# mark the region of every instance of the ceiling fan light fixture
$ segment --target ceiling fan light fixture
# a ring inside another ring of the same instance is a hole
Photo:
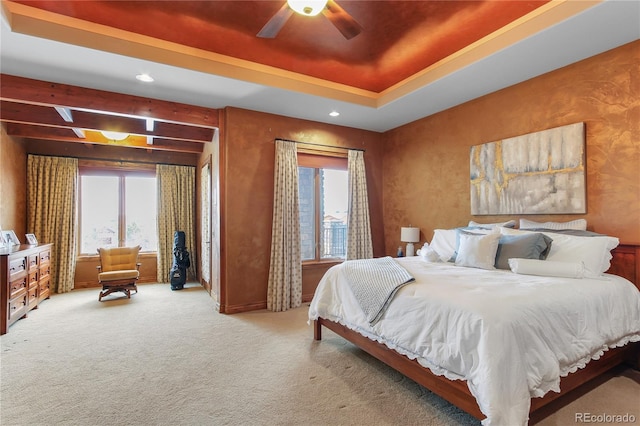
[[[291,9],[300,14],[307,16],[315,16],[319,14],[325,7],[329,0],[287,0],[287,4]]]
[[[102,135],[106,138],[110,140],[117,141],[121,141],[125,139],[129,136],[129,134],[120,132],[108,131],[101,131]]]

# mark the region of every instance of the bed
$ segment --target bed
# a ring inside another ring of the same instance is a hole
[[[465,267],[452,262],[425,260],[424,255],[392,260],[413,278],[396,287],[378,316],[371,315],[350,285],[345,263],[331,268],[320,282],[309,308],[309,320],[314,324],[314,339],[321,340],[322,327],[326,327],[413,380],[477,418],[485,425],[505,425],[526,424],[544,412],[543,408],[561,396],[625,362],[637,363],[640,343],[640,245],[617,245],[617,239],[562,235],[558,231],[536,230],[553,239],[544,259],[536,259],[547,269],[553,264],[562,267],[556,273],[514,272],[511,260],[509,269]],[[502,229],[502,235],[521,235],[535,232]],[[581,271],[575,272],[571,259],[581,257]],[[468,237],[475,241],[486,237]]]

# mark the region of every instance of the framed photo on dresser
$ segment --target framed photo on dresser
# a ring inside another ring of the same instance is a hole
[[[20,245],[20,242],[15,233],[13,230],[2,230],[1,232],[4,239],[7,244],[16,245]]]
[[[27,242],[30,245],[37,245],[38,243],[38,242],[34,234],[25,234]]]

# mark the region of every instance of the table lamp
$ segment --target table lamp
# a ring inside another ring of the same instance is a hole
[[[419,242],[420,234],[420,229],[416,227],[408,227],[401,227],[401,241],[407,243],[406,248],[406,256],[415,256],[415,248],[413,243]]]

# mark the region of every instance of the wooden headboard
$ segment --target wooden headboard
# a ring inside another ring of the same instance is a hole
[[[612,251],[613,257],[611,261],[611,266],[607,272],[613,274],[621,276],[632,282],[638,289],[640,292],[640,245],[633,245],[621,244]]]

